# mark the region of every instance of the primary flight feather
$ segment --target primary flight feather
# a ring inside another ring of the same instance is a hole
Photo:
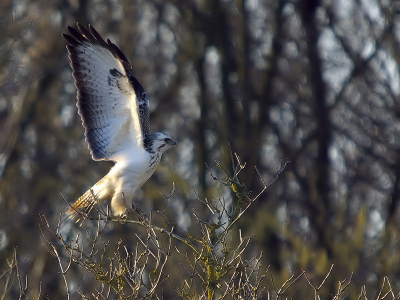
[[[90,207],[107,199],[111,200],[111,209],[114,216],[123,217],[128,214],[132,206],[132,199],[134,194],[152,175],[160,160],[163,152],[177,143],[172,138],[165,134],[159,132],[151,134],[149,122],[149,102],[146,92],[134,75],[129,61],[119,48],[109,40],[105,41],[94,28],[89,25],[89,30],[77,23],[78,30],[68,26],[69,34],[62,34],[68,43],[67,47],[77,90],[77,102],[78,112],[81,117],[85,132],[86,141],[93,160],[107,160],[116,162],[111,171],[98,182],[75,202],[69,210],[69,216],[74,217],[79,210]]]

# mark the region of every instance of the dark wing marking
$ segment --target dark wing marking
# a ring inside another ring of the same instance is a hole
[[[138,105],[140,123],[143,136],[147,136],[150,135],[150,131],[149,108],[149,100],[147,94],[142,86],[135,76],[129,75],[128,76],[128,77],[135,91],[137,99]]]

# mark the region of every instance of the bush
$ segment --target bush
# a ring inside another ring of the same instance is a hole
[[[241,164],[238,156],[233,166],[234,174],[230,175],[216,160],[216,165],[224,176],[209,174],[224,188],[229,188],[230,198],[222,197],[213,200],[197,198],[204,209],[200,212],[193,209],[193,218],[196,222],[197,232],[193,234],[178,226],[167,217],[168,204],[165,210],[149,216],[137,208],[138,220],[118,219],[111,216],[107,207],[95,207],[91,213],[80,212],[80,226],[72,226],[80,232],[72,238],[70,234],[71,220],[62,217],[55,230],[42,215],[42,236],[50,252],[57,260],[67,299],[78,295],[84,299],[168,299],[172,298],[191,299],[287,299],[294,296],[299,289],[308,288],[310,298],[319,299],[333,269],[333,265],[322,280],[317,283],[308,276],[306,270],[296,270],[281,284],[276,282],[269,268],[261,265],[262,252],[251,256],[251,245],[253,236],[242,236],[241,229],[236,229],[235,225],[257,199],[283,173],[286,163],[278,172],[274,180],[267,185],[260,176],[264,188],[254,198],[239,179],[239,175],[245,166]],[[16,249],[8,264],[9,268],[0,276],[4,283],[3,299],[7,299],[11,285],[18,284],[20,292],[20,299],[27,299],[28,278],[24,284],[18,268]],[[117,226],[129,227],[134,233],[135,246],[130,250],[131,241],[119,239],[108,240]],[[352,275],[338,282],[336,292],[328,298],[336,300],[347,298],[346,289],[352,282]],[[385,277],[377,299],[399,299],[399,295],[395,296],[390,284],[389,279]],[[363,286],[358,299],[367,299],[365,286]],[[83,279],[79,276],[83,268],[91,277]],[[165,198],[167,204],[174,194],[174,189],[171,194]],[[49,237],[49,233],[54,237],[54,242]],[[161,221],[163,226],[155,225]]]

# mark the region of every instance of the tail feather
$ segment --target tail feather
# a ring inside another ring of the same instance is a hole
[[[70,219],[74,219],[79,216],[79,211],[80,213],[83,209],[87,208],[87,212],[89,212],[93,206],[93,205],[97,203],[95,196],[92,189],[90,189],[84,193],[80,198],[73,203],[67,212],[67,214]]]

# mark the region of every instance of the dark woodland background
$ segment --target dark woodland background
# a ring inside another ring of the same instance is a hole
[[[111,0],[1,0],[0,8],[0,275],[8,270],[7,261],[12,258],[16,246],[20,274],[28,277],[30,298],[40,294],[49,299],[65,299],[65,289],[56,258],[50,254],[39,225],[43,214],[53,227],[67,207],[64,197],[71,203],[106,173],[112,164],[92,161],[83,136],[83,131],[76,107],[76,95],[62,32],[66,32],[66,25],[74,26],[77,21],[86,26],[90,23],[99,33],[117,43],[130,60],[136,75],[148,92],[151,103],[151,130],[166,132],[178,141],[178,146],[165,154],[155,174],[138,193],[136,203],[146,211],[162,209],[165,205],[162,193],[169,194],[175,182],[175,191],[167,207],[169,215],[181,226],[191,231],[193,208],[199,207],[198,197],[228,197],[227,192],[210,177],[204,163],[215,169],[214,157],[229,170],[231,163],[229,145],[247,165],[240,178],[256,195],[263,185],[253,167],[258,169],[267,183],[274,178],[282,163],[290,161],[283,173],[249,210],[236,226],[245,235],[256,235],[247,250],[249,257],[263,253],[262,262],[278,285],[283,283],[296,268],[306,270],[310,278],[321,281],[334,263],[329,279],[324,285],[327,300],[339,282],[353,274],[347,299],[356,299],[364,283],[371,298],[379,292],[384,276],[388,276],[394,291],[400,291],[400,76],[400,2],[387,0],[168,0]],[[68,275],[72,299],[81,299],[76,290],[90,294],[94,278],[74,266]],[[128,247],[134,231],[140,233],[140,227],[115,225],[105,236],[110,241],[122,240]],[[296,299],[314,298],[309,287],[299,285],[289,294]],[[178,278],[184,272],[173,261],[166,271]],[[15,283],[4,299],[16,299],[20,292]],[[66,234],[73,234],[79,226],[70,221],[63,229]],[[173,287],[164,287],[163,293],[173,295]]]

